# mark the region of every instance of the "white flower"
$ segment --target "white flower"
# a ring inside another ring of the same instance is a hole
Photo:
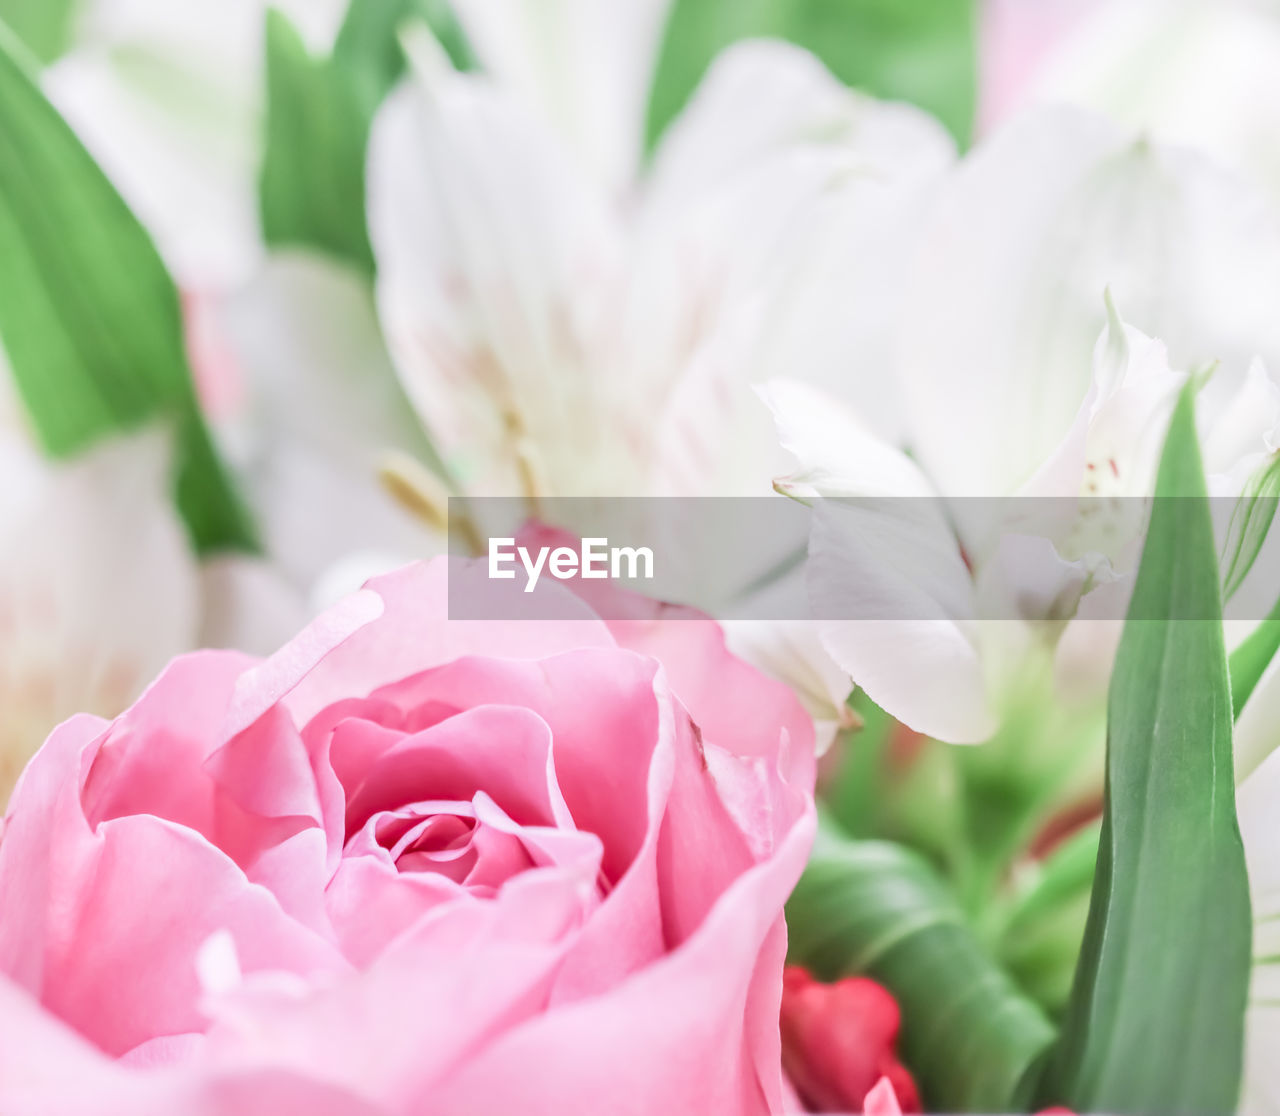
[[[1101,337],[1094,360],[1094,380],[1073,424],[1024,484],[987,494],[995,499],[945,499],[942,487],[906,455],[873,434],[838,400],[785,380],[770,385],[765,394],[778,419],[782,442],[800,460],[801,470],[778,481],[779,490],[815,504],[808,573],[815,614],[824,618],[821,641],[834,658],[877,703],[919,733],[962,744],[990,738],[1028,658],[1039,649],[1057,657],[1058,683],[1070,697],[1103,695],[1126,606],[1134,566],[1168,417],[1185,378],[1169,369],[1163,346],[1114,319]],[[1262,450],[1271,429],[1235,428],[1218,419],[1205,433],[1230,471]],[[1258,368],[1270,401],[1280,401],[1280,389]],[[1215,472],[1210,483],[1223,493],[1230,476]]]
[[[545,495],[767,493],[771,461],[767,419],[748,387],[785,369],[819,381],[848,378],[848,336],[875,332],[883,299],[862,297],[893,285],[892,233],[904,223],[903,211],[950,160],[950,144],[939,126],[913,109],[877,103],[842,87],[808,53],[763,41],[732,48],[718,60],[687,110],[672,127],[629,205],[582,167],[525,106],[485,79],[455,74],[432,60],[382,109],[370,146],[369,206],[382,322],[402,381],[453,473],[469,492],[510,494],[533,488]]]

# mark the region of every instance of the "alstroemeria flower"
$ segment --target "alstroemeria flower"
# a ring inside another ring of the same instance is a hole
[[[980,742],[994,733],[1007,694],[1020,685],[1027,657],[1041,641],[1051,656],[1060,637],[1067,657],[1091,656],[1103,691],[1131,580],[1123,578],[1135,565],[1167,420],[1185,377],[1170,369],[1165,348],[1114,317],[1096,347],[1093,382],[1061,442],[1023,485],[991,494],[1016,501],[944,499],[944,485],[895,448],[880,440],[839,403],[793,383],[777,382],[765,392],[778,417],[783,442],[800,460],[802,469],[778,482],[781,491],[815,503],[808,579],[825,647],[874,700],[918,732],[957,743]],[[1280,401],[1280,389],[1256,365],[1239,395],[1206,434],[1212,487],[1221,493],[1276,433],[1258,426],[1268,411],[1255,408],[1253,423],[1235,421],[1254,393]]]
[[[619,175],[640,163],[638,109],[627,131],[634,149],[595,160],[576,145],[575,136],[512,72],[530,76],[533,67],[510,63],[517,49],[475,35],[482,58],[504,58],[495,76],[458,73],[421,45],[414,75],[382,108],[368,153],[370,226],[378,265],[378,313],[401,383],[459,487],[469,495],[547,497],[593,495],[765,495],[784,458],[751,385],[786,371],[829,385],[848,381],[852,346],[888,348],[904,254],[921,200],[953,158],[953,145],[939,125],[914,108],[878,102],[843,87],[809,53],[778,42],[751,42],[725,52],[665,137],[644,177]],[[371,337],[363,360],[350,346],[312,343],[336,321],[370,322],[365,292],[331,265],[296,258],[275,261],[235,303],[229,323],[246,368],[284,383],[278,411],[305,434],[316,473],[342,429],[353,433],[345,452],[368,488],[381,461],[399,473],[407,458],[423,458],[390,417],[366,424],[371,406],[349,407],[388,364],[387,352]],[[268,465],[276,508],[313,508],[314,545],[296,546],[282,529],[279,543],[300,555],[291,565],[310,578],[347,554],[353,537],[341,518],[327,513],[335,496],[299,470]],[[771,670],[800,683],[821,721],[840,724],[844,692],[831,695],[830,664],[805,632],[770,650]],[[360,514],[380,517],[360,539],[365,551],[407,558],[430,551],[431,543],[389,523],[386,499],[361,501]],[[881,383],[874,390],[885,429],[901,429],[897,397]],[[569,5],[548,18],[559,33],[571,22]],[[481,4],[460,7],[469,29]],[[319,375],[327,386],[320,395],[305,389]],[[639,3],[635,23],[653,18]],[[579,80],[575,63],[560,78]],[[503,34],[525,26],[525,12]]]
[[[951,145],[934,121],[909,107],[880,103],[847,90],[809,54],[784,44],[760,42],[733,47],[717,61],[686,111],[670,128],[647,175],[624,204],[604,182],[588,174],[540,119],[490,80],[455,73],[440,59],[419,61],[416,79],[391,97],[375,125],[370,151],[370,226],[379,266],[380,315],[402,382],[451,470],[470,493],[554,495],[733,494],[767,492],[773,453],[767,419],[748,387],[783,370],[801,369],[813,382],[842,382],[848,375],[848,337],[872,333],[892,281],[904,210],[951,160]]]
[[[314,46],[330,40],[346,7],[346,0],[222,0],[210,3],[176,4],[168,0],[88,0],[75,6],[70,48],[45,74],[46,91],[147,228],[182,285],[202,289],[220,287],[245,278],[260,253],[256,199],[263,107],[264,27],[269,6],[283,9]]]
[[[831,400],[803,387],[779,385],[769,391],[785,443],[803,467],[780,486],[795,496],[847,497],[841,516],[832,500],[820,505],[810,575],[823,581],[824,642],[835,658],[883,707],[919,732],[956,742],[985,740],[999,723],[1003,681],[1023,664],[1036,634],[1006,621],[1067,621],[1077,612],[1122,619],[1124,599],[1106,584],[1136,556],[1140,523],[1103,520],[1104,532],[1069,514],[1063,523],[1035,525],[981,522],[1003,497],[1034,497],[1067,511],[1076,497],[1149,497],[1169,407],[1187,369],[1221,358],[1201,400],[1207,464],[1220,494],[1274,441],[1274,413],[1237,397],[1273,399],[1277,389],[1252,359],[1280,354],[1280,323],[1269,308],[1280,295],[1280,224],[1248,188],[1192,156],[1124,138],[1102,120],[1054,110],[1026,117],[971,154],[936,197],[906,283],[913,315],[898,339],[895,366],[907,389],[907,436],[898,443],[862,412],[863,395],[853,386]],[[869,497],[899,513],[870,522],[847,503]],[[1108,288],[1142,333],[1107,319],[1102,292]],[[1105,639],[1084,651],[1104,679],[1109,667]],[[1132,521],[1140,502],[1125,503]]]

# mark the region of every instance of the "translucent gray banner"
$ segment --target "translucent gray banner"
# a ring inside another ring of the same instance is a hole
[[[754,498],[562,498],[531,503],[518,498],[453,499],[449,507],[450,616],[467,620],[573,619],[582,615],[582,599],[605,620],[635,619],[652,611],[651,601],[686,606],[727,621],[1005,621],[1043,624],[1125,620],[1153,498],[824,498],[805,504],[779,496]],[[1163,498],[1163,513],[1185,518],[1209,513],[1214,523],[1226,619],[1252,623],[1267,618],[1280,596],[1280,530],[1258,546],[1276,509],[1274,499],[1242,504],[1234,498]],[[1208,609],[1183,606],[1174,602],[1138,619],[1206,620]],[[666,608],[662,615],[677,620],[688,614]]]

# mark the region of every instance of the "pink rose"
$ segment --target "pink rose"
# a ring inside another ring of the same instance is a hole
[[[811,724],[789,692],[727,654],[718,628],[705,618],[659,622],[657,605],[611,627],[579,601],[576,621],[456,623],[445,620],[445,564],[435,562],[379,579],[323,616],[268,661],[209,651],[177,659],[129,711],[112,723],[81,715],[57,729],[25,772],[8,810],[0,852],[0,1112],[203,1116],[207,1113],[656,1114],[779,1112],[785,1105],[778,1024],[785,939],[782,906],[803,867],[813,831]]]

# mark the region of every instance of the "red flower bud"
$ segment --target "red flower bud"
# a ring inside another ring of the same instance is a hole
[[[900,1025],[899,1008],[890,993],[872,980],[852,977],[832,984],[819,983],[803,968],[790,966],[784,970],[781,1027],[784,1068],[802,1101],[813,1111],[860,1112],[867,1094],[885,1077],[889,1082],[904,1113],[920,1111],[919,1094],[909,1072],[897,1061],[895,1045]]]

